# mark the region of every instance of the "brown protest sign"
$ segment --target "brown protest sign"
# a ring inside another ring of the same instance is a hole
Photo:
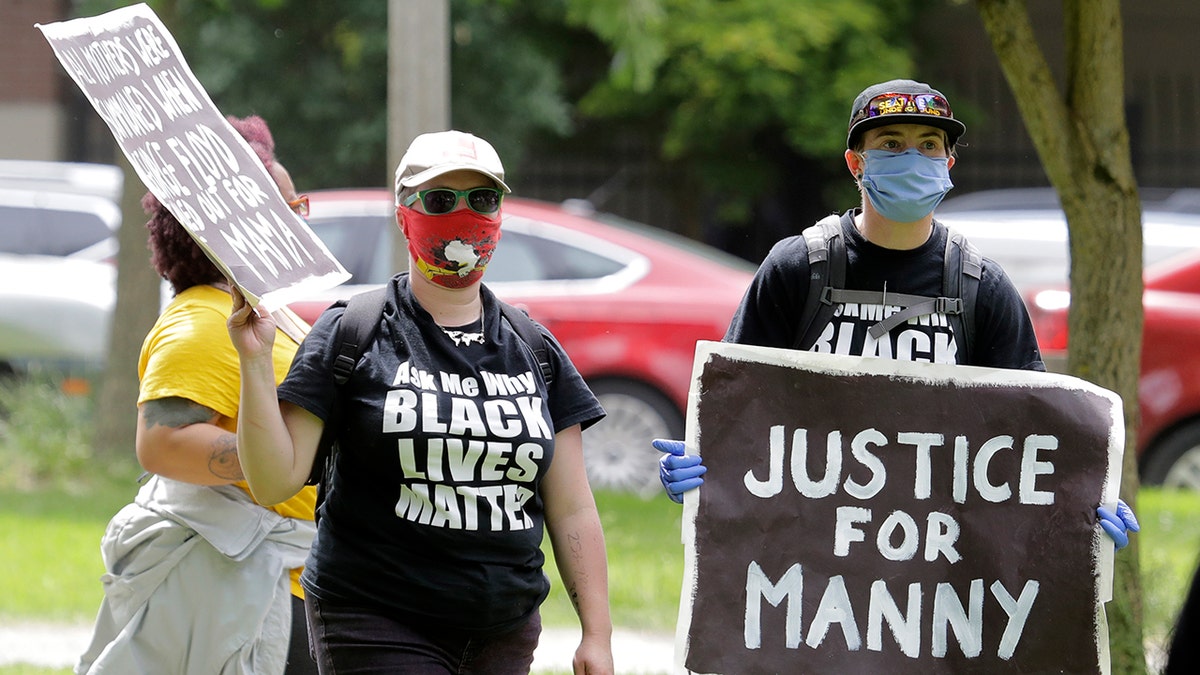
[[[337,286],[350,276],[283,199],[276,185],[245,140],[230,126],[186,64],[173,38],[148,6],[140,3],[97,16],[39,26],[61,63],[102,117],[143,182],[191,234],[218,267],[237,283],[254,305],[261,300],[278,307],[295,297]]]
[[[700,452],[708,469],[703,486],[685,499],[684,536],[687,564],[677,641],[678,665],[693,673],[821,673],[1108,672],[1103,603],[1110,595],[1113,546],[1096,523],[1095,507],[1116,504],[1124,429],[1117,395],[1074,378],[1043,373],[934,365],[702,342],[698,345],[689,416],[689,445]]]

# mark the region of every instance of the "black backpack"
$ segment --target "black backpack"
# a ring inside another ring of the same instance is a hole
[[[382,314],[388,287],[384,287],[357,294],[346,300],[333,303],[346,308],[334,339],[339,343],[333,369],[338,392],[329,418],[326,422],[306,485],[318,485],[317,506],[323,502],[328,481],[338,449],[335,441],[340,409],[341,389],[351,375],[367,346],[372,342]],[[503,317],[532,351],[538,363],[543,381],[549,386],[553,381],[554,374],[545,337],[532,320],[524,311],[497,299]]]
[[[806,240],[810,270],[810,283],[794,343],[794,349],[809,350],[833,317],[835,303],[845,302],[898,305],[902,310],[871,326],[869,332],[873,338],[879,338],[896,326],[910,319],[938,312],[947,316],[961,352],[960,363],[969,363],[975,332],[975,307],[982,270],[982,255],[962,234],[952,230],[948,232],[944,261],[942,296],[934,298],[922,296],[845,289],[847,257],[840,215],[833,214],[805,229],[802,234]]]

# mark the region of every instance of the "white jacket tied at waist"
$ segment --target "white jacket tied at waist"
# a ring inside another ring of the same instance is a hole
[[[106,572],[101,578],[105,595],[98,613],[91,642],[75,668],[75,673],[92,675],[144,673],[280,675],[285,667],[291,623],[290,570],[303,565],[315,531],[314,522],[284,517],[253,502],[245,491],[233,486],[199,486],[154,476],[140,489],[133,503],[122,508],[110,521],[100,546]]]

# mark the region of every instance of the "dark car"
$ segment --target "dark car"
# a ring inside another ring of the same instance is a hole
[[[502,235],[484,281],[500,297],[525,310],[554,334],[609,413],[607,418],[584,433],[585,453],[590,480],[598,487],[624,488],[651,493],[659,489],[657,475],[658,454],[649,444],[656,437],[681,438],[697,340],[720,340],[755,270],[751,263],[662,230],[589,210],[508,197],[505,201]],[[346,284],[290,306],[311,323],[331,302],[385,282],[398,268],[391,260],[398,232],[392,192],[381,189],[310,192],[309,226],[354,277]]]

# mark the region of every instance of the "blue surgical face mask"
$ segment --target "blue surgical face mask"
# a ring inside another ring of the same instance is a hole
[[[873,207],[882,215],[892,221],[904,223],[918,221],[931,213],[953,186],[949,176],[948,157],[928,157],[913,147],[900,153],[876,149],[864,151],[864,169],[860,181]]]

